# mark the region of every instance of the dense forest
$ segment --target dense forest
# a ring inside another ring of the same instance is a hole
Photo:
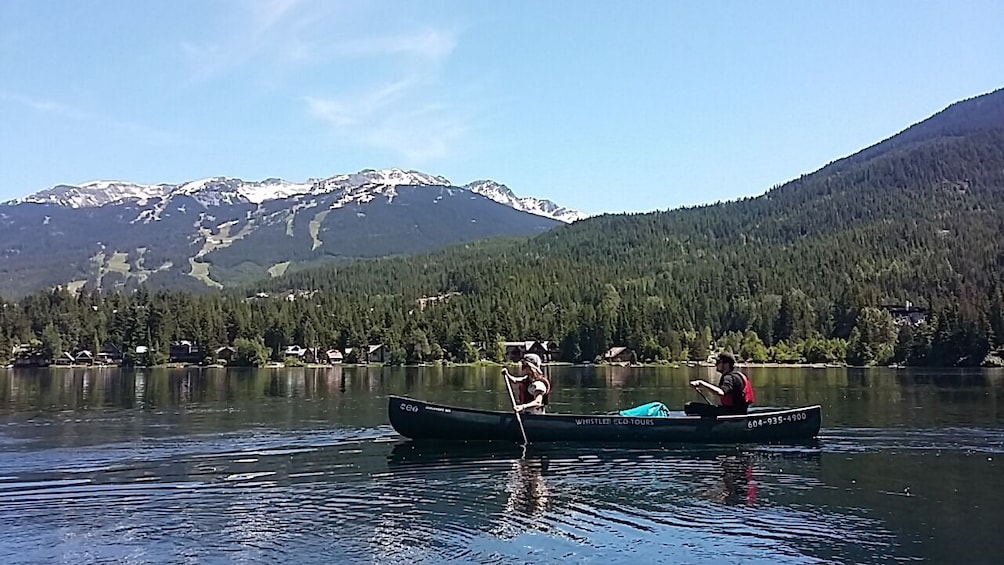
[[[629,346],[640,360],[704,359],[710,348],[730,349],[753,361],[847,362],[852,364],[977,365],[1000,360],[994,354],[1004,343],[1004,90],[958,104],[890,139],[755,198],[648,214],[606,215],[563,226],[532,238],[480,241],[420,256],[377,259],[293,272],[248,289],[199,295],[167,291],[118,293],[47,291],[5,304],[0,315],[0,351],[11,352],[10,345],[33,340],[48,352],[97,347],[108,341],[129,351],[138,345],[150,345],[150,363],[175,339],[195,340],[209,349],[232,343],[278,359],[285,344],[348,348],[380,343],[390,348],[393,362],[471,361],[478,355],[471,342],[532,339],[555,340],[565,361],[592,361],[613,345]],[[907,324],[888,307],[910,303],[925,310],[923,322]]]

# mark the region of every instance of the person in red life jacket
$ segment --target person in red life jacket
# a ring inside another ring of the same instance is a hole
[[[716,359],[716,370],[721,376],[717,386],[703,380],[695,380],[690,382],[691,386],[701,393],[708,391],[717,396],[720,405],[716,406],[711,404],[695,402],[689,402],[683,407],[686,415],[713,416],[731,414],[746,414],[750,405],[754,403],[754,392],[749,378],[735,368],[736,360],[730,352],[721,352]]]
[[[521,361],[521,370],[519,375],[511,375],[504,367],[503,375],[518,385],[518,404],[514,407],[518,411],[525,411],[532,414],[544,414],[549,400],[550,384],[542,369],[542,362],[539,356],[535,354],[526,354]]]

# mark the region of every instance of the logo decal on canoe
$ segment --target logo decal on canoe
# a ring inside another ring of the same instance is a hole
[[[404,412],[417,413],[423,408],[427,411],[446,413],[452,413],[452,409],[436,406],[420,406],[408,403],[403,403],[399,405],[399,409]]]
[[[593,418],[576,418],[574,421],[576,425],[623,425],[646,426],[654,425],[654,419],[648,418],[612,418],[597,417]]]

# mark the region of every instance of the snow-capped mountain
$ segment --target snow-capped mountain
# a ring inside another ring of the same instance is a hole
[[[11,296],[53,286],[123,288],[144,284],[154,287],[200,289],[246,283],[257,277],[277,276],[289,268],[301,268],[329,261],[427,252],[450,245],[498,236],[536,235],[582,215],[537,198],[518,198],[505,186],[487,180],[458,187],[443,177],[399,169],[369,170],[295,183],[275,178],[251,182],[234,178],[214,177],[177,184],[144,185],[119,181],[96,181],[75,186],[61,185],[0,205],[0,295]]]
[[[467,184],[464,188],[474,193],[483,195],[499,203],[533,214],[552,218],[566,223],[570,223],[585,218],[586,214],[564,207],[557,206],[554,202],[533,197],[517,197],[506,185],[490,180],[480,180]]]
[[[132,199],[143,203],[154,198],[161,198],[176,186],[172,185],[146,185],[117,181],[95,181],[76,185],[68,185],[60,184],[25,197],[9,201],[8,204],[29,203],[50,203],[73,208],[96,207]]]
[[[22,198],[9,201],[9,205],[26,203],[55,204],[71,208],[89,208],[134,201],[141,206],[154,199],[168,200],[178,196],[189,196],[208,208],[249,203],[259,205],[268,201],[285,199],[299,195],[336,194],[338,199],[331,207],[336,208],[352,202],[368,202],[379,196],[392,200],[398,193],[399,186],[437,186],[461,189],[485,196],[496,202],[518,210],[568,223],[586,217],[581,213],[557,205],[550,201],[531,197],[518,197],[506,186],[490,180],[477,181],[462,187],[453,185],[448,178],[394,168],[381,170],[366,169],[355,173],[337,175],[323,179],[309,179],[304,182],[294,182],[273,178],[257,181],[245,181],[237,178],[215,177],[174,184],[145,185],[118,181],[97,181],[76,185],[59,185]]]

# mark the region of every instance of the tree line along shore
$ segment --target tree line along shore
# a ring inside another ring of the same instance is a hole
[[[714,351],[732,351],[747,364],[805,366],[877,366],[939,365],[1002,366],[1002,351],[991,349],[989,339],[962,341],[938,315],[911,305],[860,308],[847,338],[821,336],[818,332],[797,330],[794,310],[782,302],[771,336],[788,335],[768,345],[753,328],[714,335],[710,327],[636,333],[613,327],[605,330],[602,320],[574,327],[558,339],[526,339],[507,342],[496,325],[493,340],[470,340],[475,318],[449,324],[449,312],[436,312],[437,307],[412,308],[407,315],[395,317],[395,310],[383,302],[384,310],[366,318],[338,309],[324,316],[329,303],[320,293],[291,300],[274,298],[241,299],[232,295],[197,295],[169,292],[82,293],[75,295],[61,288],[7,303],[0,314],[0,360],[16,366],[87,365],[161,366],[214,365],[247,367],[352,364],[418,365],[432,363],[464,364],[516,362],[524,353],[537,353],[548,363],[645,365],[656,364],[706,364]],[[476,330],[486,332],[491,322]]]

